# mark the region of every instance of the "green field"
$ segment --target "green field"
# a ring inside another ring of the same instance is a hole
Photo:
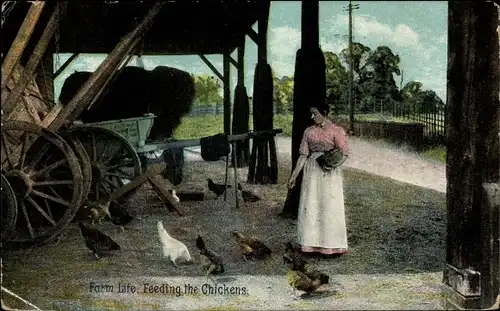
[[[174,138],[181,140],[192,139],[214,135],[219,133],[223,133],[223,115],[205,115],[201,116],[188,116],[182,119],[182,122],[174,133]],[[291,115],[274,115],[274,128],[282,128],[284,136],[291,136],[292,130],[292,120],[293,116]],[[375,120],[388,119],[385,121],[412,122],[406,119],[398,118],[377,114],[355,115],[357,120]],[[437,147],[425,151],[424,156],[446,163],[446,151],[444,147]],[[252,118],[250,120],[249,129],[252,130],[253,126]]]
[[[188,116],[183,118],[181,123],[174,133],[174,138],[179,140],[192,139],[209,136],[224,132],[223,115],[219,115]],[[283,135],[287,136],[291,136],[292,130],[292,115],[274,115],[274,128],[279,128],[283,129]],[[250,119],[249,126],[250,132],[253,128],[253,120]]]

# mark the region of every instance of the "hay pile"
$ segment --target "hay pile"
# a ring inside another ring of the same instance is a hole
[[[126,66],[110,83],[99,99],[89,110],[85,110],[79,117],[82,122],[87,123],[136,117],[140,117],[149,112],[157,116],[150,134],[149,138],[153,140],[160,140],[171,136],[176,127],[180,124],[182,117],[190,111],[194,100],[195,90],[194,80],[190,74],[181,70],[164,66],[157,66],[152,72],[139,67]],[[93,72],[75,72],[66,79],[63,85],[59,99],[61,105],[66,105],[76,94],[81,86],[88,80]]]

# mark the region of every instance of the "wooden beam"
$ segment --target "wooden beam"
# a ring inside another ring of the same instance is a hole
[[[33,1],[23,22],[7,54],[2,64],[1,71],[2,71],[1,78],[1,83],[2,89],[6,85],[12,73],[14,68],[19,62],[27,44],[29,41],[39,18],[46,3],[45,1]]]
[[[24,69],[19,81],[16,84],[14,88],[2,105],[4,116],[8,116],[13,110],[23,92],[30,81],[34,76],[35,71],[40,61],[44,55],[55,32],[58,27],[61,14],[65,9],[67,2],[58,2],[55,7],[50,19],[35,48]]]
[[[243,85],[244,87],[244,81],[245,73],[244,68],[245,68],[244,64],[245,50],[245,36],[242,36],[242,39],[240,45],[238,46],[237,59],[238,57],[237,64],[237,80],[238,85]]]
[[[260,43],[260,38],[257,32],[251,27],[249,27],[247,34],[256,45],[259,45]]]
[[[228,54],[228,58],[231,64],[237,69],[238,69],[238,62]]]
[[[267,0],[268,1],[262,1],[261,5],[262,7],[263,15],[259,18],[258,23],[258,34],[259,40],[258,49],[259,61],[267,62],[267,41],[268,25],[269,13],[271,1]],[[303,1],[302,6],[303,4],[308,1]]]
[[[499,69],[499,38],[496,30],[498,22],[498,12],[492,2],[450,1],[448,5],[448,26],[447,115],[447,165],[446,169],[447,183],[446,200],[448,218],[447,223],[446,266],[443,277],[445,291],[448,291],[446,303],[453,304],[459,309],[479,309],[491,306],[499,290],[498,283],[492,280],[498,277],[484,264],[491,259],[483,250],[483,245],[492,243],[491,237],[484,230],[491,226],[498,228],[498,215],[485,224],[484,219],[491,218],[483,213],[487,210],[483,187],[484,183],[498,183],[500,176],[500,137],[498,133],[500,117],[499,94],[500,82]]]
[[[283,129],[274,129],[272,130],[268,130],[252,132],[240,134],[232,135],[228,135],[228,141],[232,142],[250,139],[261,137],[265,137],[274,136],[279,133],[282,133]],[[200,146],[200,139],[192,139],[190,140],[182,140],[160,144],[156,145],[156,150],[161,151],[159,150],[177,149],[191,147]]]
[[[55,79],[79,56],[79,53],[73,53],[61,66],[61,67],[57,69],[54,73],[54,79]]]
[[[198,54],[198,55],[202,60],[212,71],[221,81],[224,81],[224,78],[222,74],[217,69],[210,61],[208,58],[207,58],[202,54]]]
[[[105,82],[109,79],[111,75],[119,66],[123,60],[134,48],[140,40],[140,39],[149,29],[162,9],[166,2],[161,1],[155,3],[145,17],[137,27],[122,38],[114,49],[93,73],[72,99],[59,114],[49,127],[50,130],[56,131],[65,123],[73,121],[87,106],[94,97],[100,90]]]
[[[223,89],[224,123],[224,134],[231,134],[231,97],[230,80],[231,82],[230,75],[230,57],[227,52],[223,54]]]

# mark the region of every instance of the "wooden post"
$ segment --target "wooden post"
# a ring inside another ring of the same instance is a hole
[[[302,1],[302,2],[301,28],[302,27],[301,47],[297,52],[295,65],[294,84],[293,107],[292,151],[292,156],[293,168],[296,164],[299,156],[299,148],[305,129],[311,124],[310,113],[310,105],[313,104],[320,107],[326,104],[325,58],[319,46],[319,0]],[[291,190],[287,197],[283,211],[281,215],[285,217],[289,217],[293,218],[297,217],[302,179],[302,173],[296,179],[295,187]]]
[[[233,134],[245,133],[249,131],[249,117],[250,112],[249,105],[249,101],[244,80],[245,73],[244,68],[245,44],[246,36],[242,35],[238,49],[237,72],[237,83],[234,94],[233,114],[232,127]],[[249,155],[249,140],[246,141],[239,141],[232,144],[235,148],[235,158],[236,164],[233,160],[233,164],[237,167],[246,167]]]
[[[226,50],[223,55],[223,94],[224,116],[224,134],[231,134],[231,112],[230,79],[230,65],[229,56]]]
[[[8,116],[12,111],[29,82],[31,80],[40,61],[44,55],[51,40],[59,24],[61,13],[65,8],[68,2],[58,2],[55,6],[55,8],[46,27],[39,40],[23,71],[22,75],[20,79],[6,99],[2,104],[2,108],[4,113],[4,116],[8,118]]]
[[[448,60],[447,147],[447,208],[448,212],[446,266],[443,276],[444,284],[443,288],[445,308],[479,309],[491,306],[499,292],[497,277],[493,272],[498,264],[498,258],[491,258],[494,254],[498,255],[498,246],[491,248],[491,232],[496,227],[498,237],[498,216],[492,218],[484,196],[483,183],[498,183],[500,179],[500,156],[498,151],[500,146],[499,127],[500,106],[499,101],[500,82],[499,73],[499,39],[496,29],[498,21],[498,12],[492,2],[453,1],[448,4]]]
[[[262,1],[259,14],[258,27],[258,34],[252,35],[258,43],[258,62],[256,66],[254,77],[254,94],[252,100],[253,112],[254,130],[261,130],[273,128],[273,91],[272,70],[270,66],[267,62],[267,33],[270,1]],[[249,172],[247,182],[252,183],[266,184],[274,182],[275,178],[271,175],[272,170],[269,164],[269,151],[270,139],[274,139],[274,137],[261,137],[253,141],[252,152],[250,159]]]
[[[147,32],[162,9],[166,2],[162,1],[155,3],[142,22],[132,31],[122,38],[114,49],[93,73],[70,102],[64,108],[57,116],[49,127],[50,130],[56,131],[64,124],[69,121],[70,122],[82,112],[99,91],[115,70],[117,70],[124,58],[132,51],[139,41],[142,36]]]
[[[46,2],[44,1],[35,1],[37,2],[32,2],[31,6],[10,48],[2,64],[2,68],[1,69],[2,73],[1,84],[2,89],[4,88],[13,71],[14,67],[18,64],[25,49],[30,39],[42,11],[45,6]]]

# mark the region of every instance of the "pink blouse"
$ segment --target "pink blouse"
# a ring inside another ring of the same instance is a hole
[[[337,146],[343,150],[345,154],[348,154],[349,148],[348,149],[347,135],[342,127],[335,125],[330,121],[326,121],[321,125],[314,125],[307,128],[304,133],[299,150],[299,154],[308,156],[310,153],[317,152],[322,152],[330,150]]]

